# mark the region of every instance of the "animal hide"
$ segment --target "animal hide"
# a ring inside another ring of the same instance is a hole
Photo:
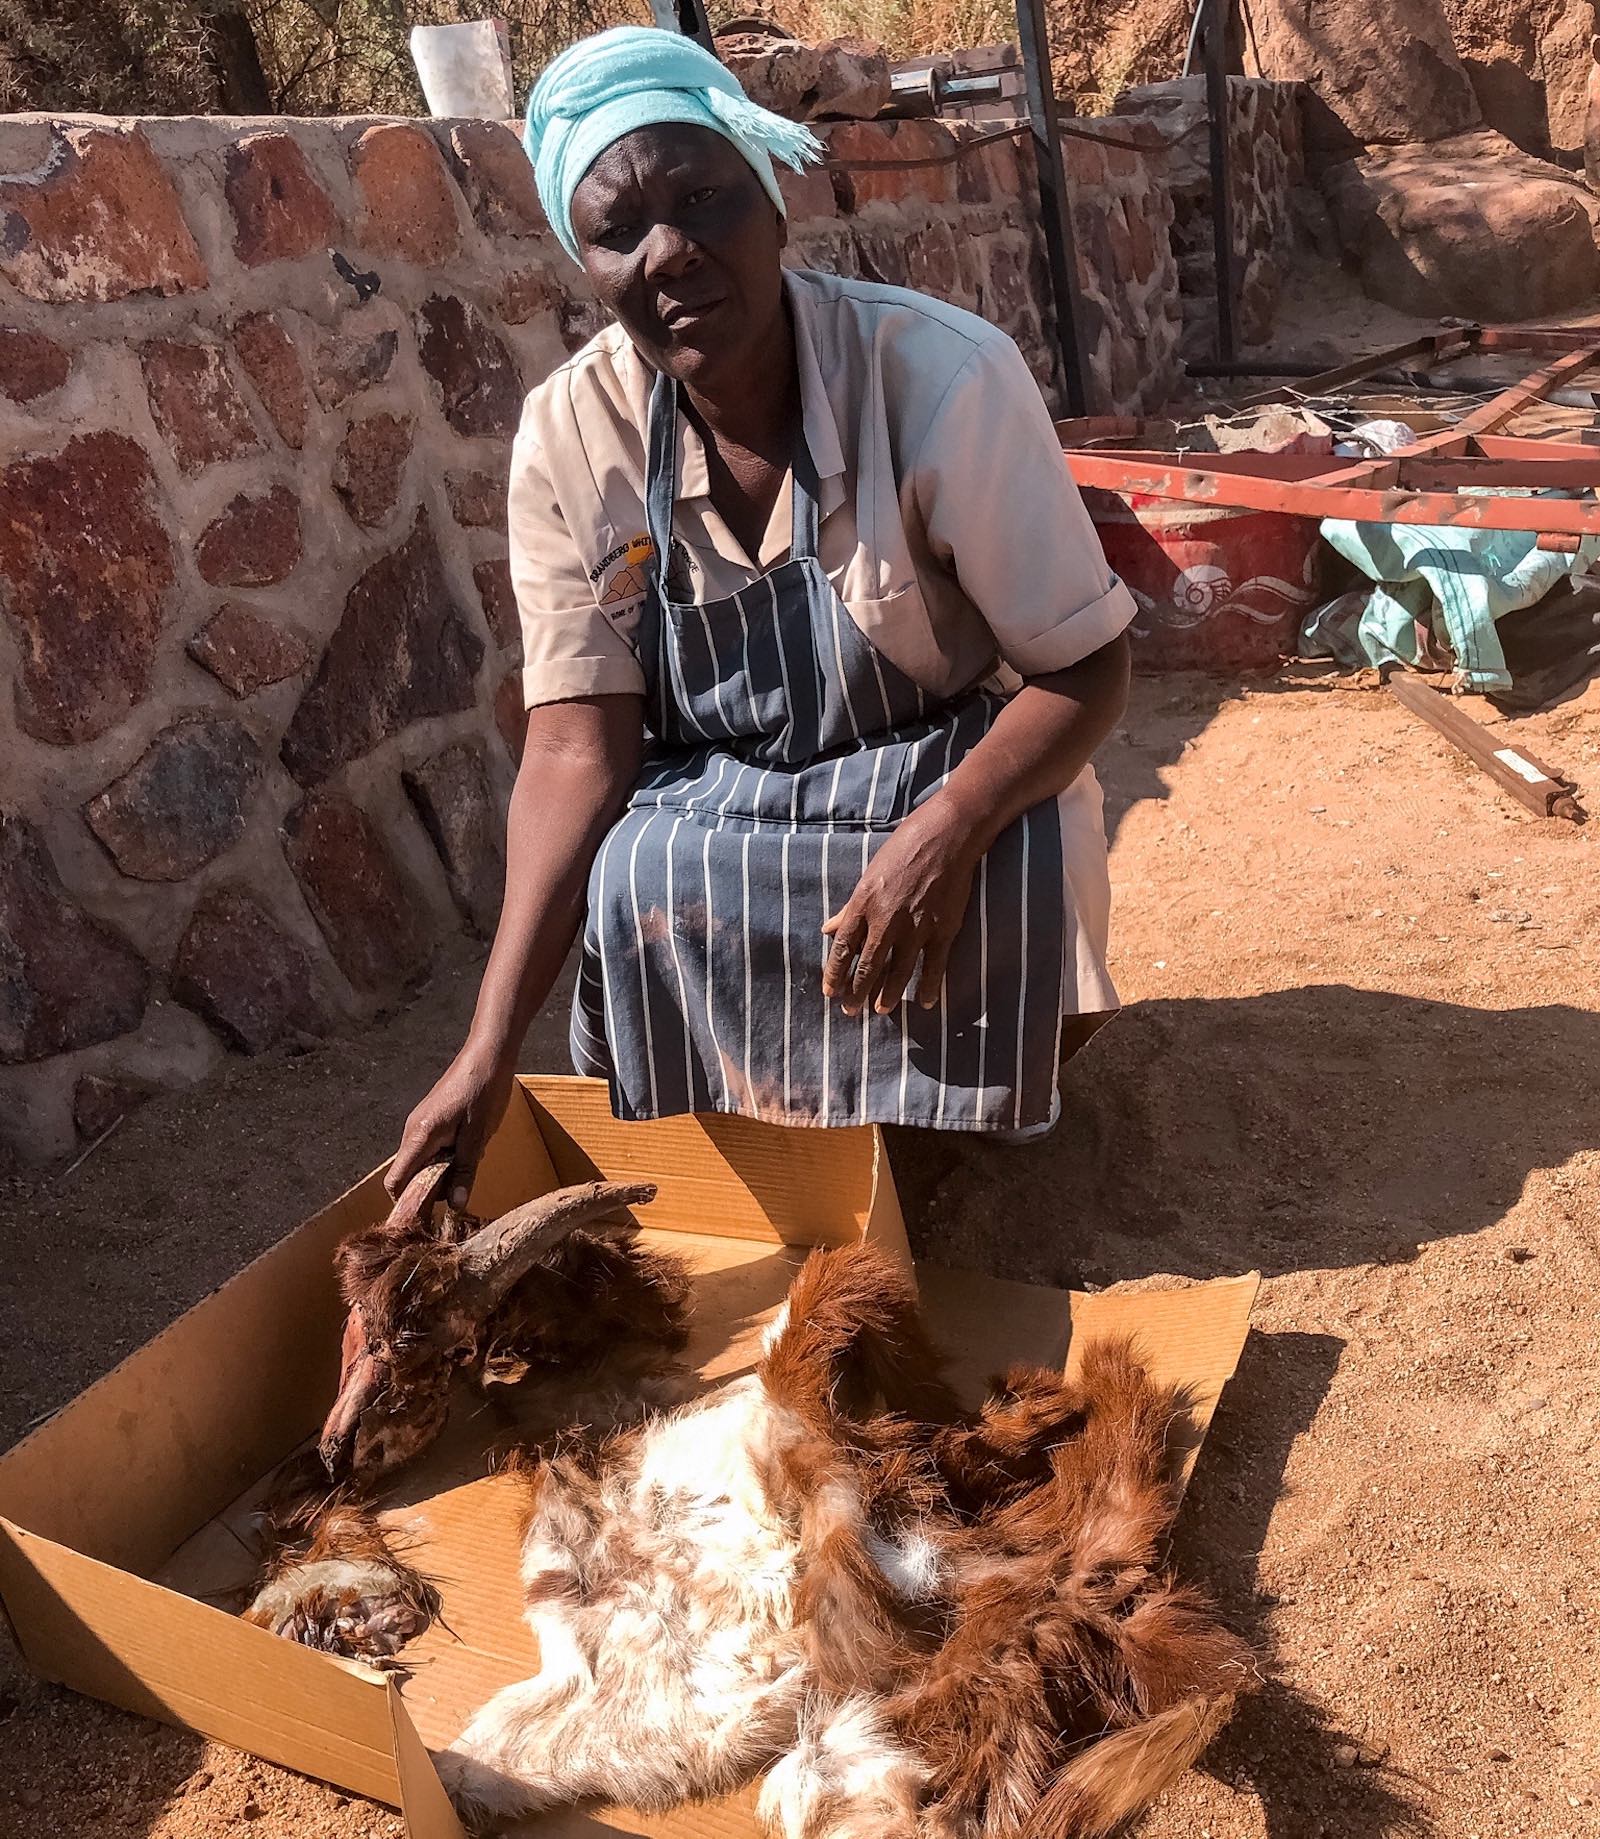
[[[1031,1368],[1014,1371],[977,1415],[963,1415],[941,1377],[905,1273],[868,1249],[814,1253],[800,1272],[755,1373],[621,1435],[591,1458],[566,1455],[532,1469],[522,1575],[541,1671],[493,1697],[439,1763],[457,1807],[477,1830],[560,1803],[600,1799],[652,1811],[729,1792],[765,1772],[759,1817],[782,1839],[1095,1839],[1144,1806],[1196,1758],[1255,1675],[1250,1653],[1161,1568],[1160,1548],[1174,1512],[1166,1435],[1182,1401],[1151,1383],[1129,1345],[1097,1345],[1073,1383]]]

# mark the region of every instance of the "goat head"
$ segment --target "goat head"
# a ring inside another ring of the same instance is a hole
[[[336,1260],[346,1310],[338,1395],[321,1432],[318,1449],[331,1480],[367,1485],[413,1459],[434,1440],[447,1420],[451,1382],[458,1373],[480,1373],[492,1354],[503,1367],[517,1352],[505,1328],[509,1316],[524,1341],[564,1305],[562,1296],[538,1294],[538,1273],[580,1227],[591,1249],[598,1234],[633,1232],[633,1221],[615,1216],[655,1198],[653,1184],[592,1182],[546,1194],[487,1223],[437,1200],[449,1164],[432,1163],[413,1178],[383,1222],[344,1241]],[[681,1334],[681,1296],[670,1301],[671,1326]]]

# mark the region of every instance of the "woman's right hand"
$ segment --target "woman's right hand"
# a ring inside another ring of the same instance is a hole
[[[481,1048],[469,1040],[436,1084],[408,1116],[398,1149],[384,1182],[391,1197],[396,1199],[413,1176],[430,1162],[449,1154],[451,1167],[446,1197],[450,1205],[464,1207],[485,1145],[505,1110],[514,1080],[514,1057],[493,1047]]]

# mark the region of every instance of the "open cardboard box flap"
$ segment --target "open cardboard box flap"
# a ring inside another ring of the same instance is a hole
[[[390,1497],[384,1516],[405,1534],[410,1559],[440,1586],[444,1617],[408,1651],[405,1680],[297,1646],[244,1623],[226,1607],[252,1574],[244,1523],[266,1477],[318,1428],[336,1384],[341,1310],[331,1268],[336,1244],[388,1208],[378,1170],[308,1221],[0,1459],[0,1597],[26,1658],[42,1675],[403,1809],[414,1839],[461,1839],[430,1759],[493,1691],[536,1670],[535,1645],[521,1617],[517,1576],[518,1488],[484,1471],[484,1449],[514,1416],[514,1391],[493,1410],[458,1405],[445,1436]],[[619,1126],[599,1081],[525,1078],[476,1176],[472,1209],[491,1216],[551,1188],[596,1176],[657,1182],[645,1237],[671,1245],[697,1273],[691,1360],[708,1384],[752,1368],[763,1328],[809,1247],[868,1241],[909,1262],[904,1228],[880,1134],[873,1129],[802,1132],[721,1116]],[[1071,1369],[1090,1340],[1131,1333],[1158,1381],[1184,1386],[1192,1404],[1174,1454],[1185,1479],[1246,1336],[1257,1275],[1171,1289],[1086,1296],[923,1267],[917,1273],[926,1315],[962,1390],[975,1399],[989,1376],[1017,1360]],[[538,1833],[746,1839],[755,1832],[750,1795],[657,1818],[623,1812],[545,1817]]]

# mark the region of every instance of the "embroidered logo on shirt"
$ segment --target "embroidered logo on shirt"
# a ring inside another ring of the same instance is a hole
[[[655,546],[647,533],[640,533],[609,551],[589,572],[589,580],[597,587],[597,603],[603,607],[621,605],[643,597],[650,584],[650,571],[655,559]],[[689,556],[684,544],[675,537],[670,545],[668,567],[668,594],[675,599],[686,598],[690,584]]]
[[[615,605],[642,597],[648,585],[647,567],[655,557],[655,547],[647,533],[640,533],[608,552],[590,572],[589,578],[598,588],[597,600],[601,606]]]

